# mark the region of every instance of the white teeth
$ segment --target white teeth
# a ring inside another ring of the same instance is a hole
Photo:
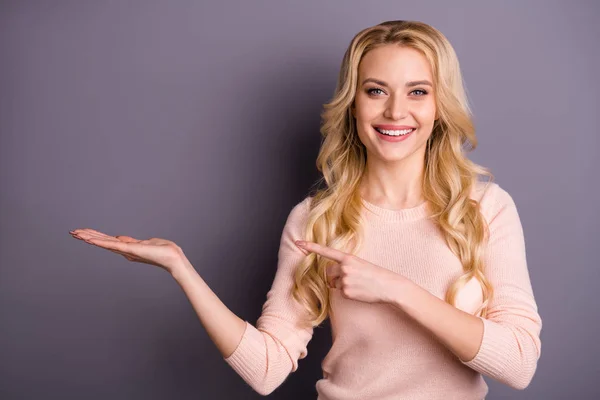
[[[413,131],[413,129],[397,130],[385,130],[377,128],[375,129],[379,131],[380,132],[389,135],[395,136],[404,135],[409,133]]]

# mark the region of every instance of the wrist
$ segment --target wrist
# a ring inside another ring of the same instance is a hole
[[[410,280],[403,276],[399,275],[394,279],[390,281],[390,289],[388,292],[389,294],[387,302],[396,308],[402,310],[406,305],[407,300],[410,296],[410,292],[415,284]]]
[[[193,266],[184,254],[180,254],[182,255],[170,266],[172,267],[168,270],[173,278],[178,281],[178,280],[183,279],[187,276],[192,272],[196,272]]]

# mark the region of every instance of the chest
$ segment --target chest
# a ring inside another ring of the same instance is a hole
[[[357,256],[383,268],[388,269],[409,279],[443,301],[451,284],[464,273],[461,261],[449,248],[441,232],[434,224],[427,221],[419,221],[414,223],[392,224],[364,227],[364,243]],[[397,310],[390,311],[390,306],[383,304],[369,304],[347,299],[335,291],[332,300],[332,307],[338,319],[350,319],[360,324],[375,323],[378,317],[390,318],[389,312],[397,314]],[[482,303],[482,293],[480,283],[473,278],[457,294],[455,307],[473,314]]]

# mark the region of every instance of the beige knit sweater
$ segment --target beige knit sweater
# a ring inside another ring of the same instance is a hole
[[[523,230],[513,198],[496,183],[489,184],[486,190],[481,182],[473,191],[471,197],[480,201],[483,214],[490,226],[491,236],[485,255],[486,274],[496,290],[487,319],[483,317],[484,335],[478,354],[472,361],[462,362],[414,320],[387,304],[372,304],[346,299],[333,289],[331,322],[333,345],[322,363],[323,377],[315,383],[319,400],[458,399],[483,399],[489,390],[481,375],[495,379],[515,388],[525,388],[534,375],[541,350],[540,333],[542,324],[532,290],[527,266]],[[302,238],[311,197],[307,197],[292,209],[283,230],[276,274],[256,327],[246,321],[246,330],[236,350],[225,360],[256,392],[266,395],[282,384],[290,373],[298,369],[298,360],[307,356],[307,347],[314,329],[300,329],[296,323],[305,313],[291,295],[294,269],[304,255],[293,242]],[[427,202],[411,209],[393,210],[381,208],[364,200],[365,244],[358,256],[379,266],[389,269],[410,279],[442,300],[449,286],[462,272],[462,265],[445,243],[439,231],[428,217]],[[481,303],[481,291],[478,283],[474,280],[459,292],[457,307],[472,314]]]

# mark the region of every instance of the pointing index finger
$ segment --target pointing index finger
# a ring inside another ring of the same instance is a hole
[[[324,246],[314,242],[305,242],[301,247],[309,251],[320,255],[337,262],[341,263],[343,258],[349,254],[347,254],[339,250]]]

